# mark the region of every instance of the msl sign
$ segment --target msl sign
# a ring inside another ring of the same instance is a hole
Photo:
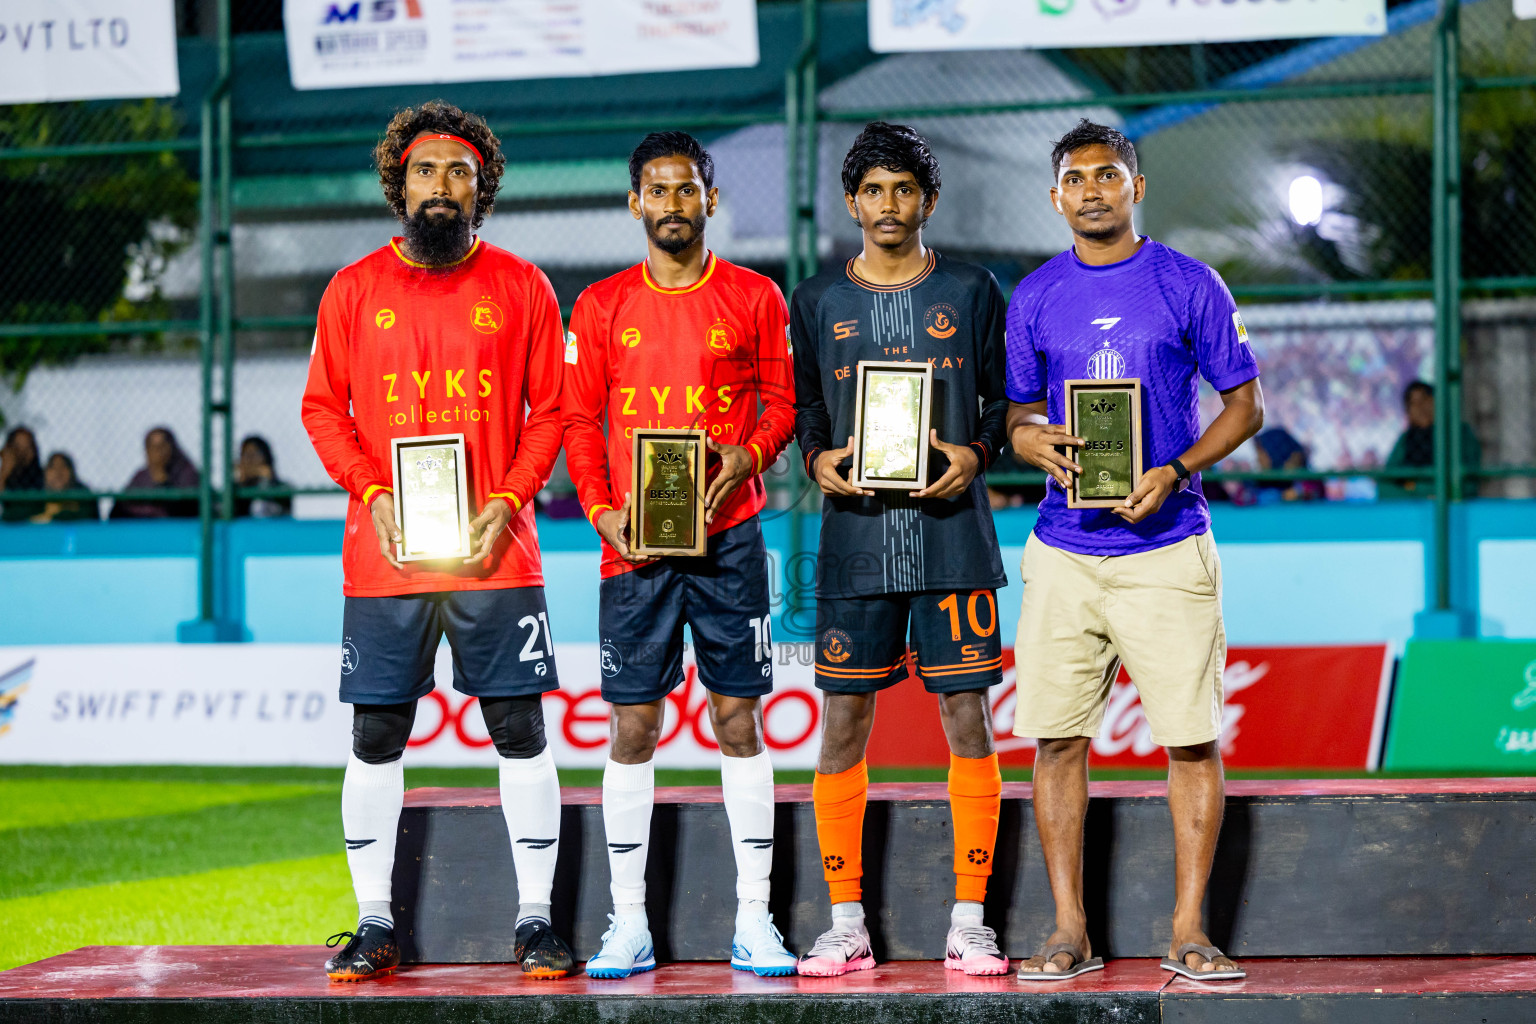
[[[1483,770],[1500,774],[1536,775],[1536,641],[1459,640],[1410,641],[1406,649],[1394,699],[1385,765],[1388,769],[1422,770]]]

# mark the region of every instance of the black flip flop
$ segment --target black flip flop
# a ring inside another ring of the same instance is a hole
[[[1068,980],[1082,974],[1104,969],[1104,960],[1099,957],[1083,960],[1078,949],[1072,944],[1060,943],[1048,947],[1039,954],[1048,963],[1057,955],[1064,953],[1071,955],[1073,962],[1067,970],[1057,973],[1043,971],[1035,972],[1024,972],[1022,963],[1016,975],[1017,980],[1027,982],[1056,982]]]
[[[1191,942],[1178,947],[1175,958],[1163,958],[1160,962],[1161,968],[1198,982],[1223,982],[1240,980],[1246,977],[1246,972],[1239,966],[1234,964],[1235,970],[1220,970],[1202,971],[1189,967],[1184,961],[1184,957],[1193,952],[1203,957],[1205,961],[1213,963],[1219,957],[1232,962],[1219,948]]]

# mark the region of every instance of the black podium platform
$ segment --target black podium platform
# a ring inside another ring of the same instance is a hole
[[[1209,933],[1235,957],[1514,955],[1536,953],[1536,779],[1378,780],[1232,782],[1210,892]],[[411,790],[401,824],[395,881],[396,922],[407,960],[434,963],[497,962],[508,956],[516,907],[515,875],[496,790]],[[865,834],[865,907],[879,960],[941,959],[953,888],[950,814],[943,785],[872,785]],[[1173,836],[1161,782],[1094,783],[1086,839],[1090,932],[1096,953],[1109,957],[1156,957],[1167,951],[1173,896]],[[658,789],[648,876],[650,921],[660,960],[710,961],[728,956],[735,902],[730,836],[718,789]],[[987,916],[1006,954],[1028,956],[1051,930],[1052,911],[1026,784],[1007,784]],[[555,898],[556,924],[582,959],[597,949],[611,909],[599,790],[567,790]],[[772,911],[791,951],[806,948],[826,926],[829,913],[808,786],[780,786],[777,795]]]

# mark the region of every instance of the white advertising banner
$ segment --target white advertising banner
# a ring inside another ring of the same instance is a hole
[[[868,0],[870,48],[877,52],[980,49],[1123,46],[1348,35],[1382,35],[1387,30],[1385,0],[1195,0]]]
[[[132,98],[176,95],[179,91],[174,0],[7,0],[0,4],[0,104],[89,99]]]
[[[136,645],[0,647],[0,764],[76,764],[343,765],[350,745],[351,708],[336,698],[344,649],[324,644]],[[609,710],[600,693],[599,649],[597,644],[556,644],[556,662],[563,686],[544,697],[546,734],[559,767],[601,767],[607,759]],[[421,701],[406,763],[418,766],[494,766],[495,754],[476,702],[452,689],[451,654],[445,645],[438,651],[435,691]],[[775,644],[775,690],[763,702],[767,743],[777,765],[787,768],[813,768],[819,744],[821,704],[814,687],[810,644]],[[718,767],[719,757],[709,721],[706,696],[690,654],[685,660],[686,682],[670,695],[657,763],[661,767]]]
[[[291,0],[284,0],[284,21],[292,84],[301,89],[583,76],[709,68],[754,66],[759,60],[756,0],[687,0],[681,3],[646,0]]]

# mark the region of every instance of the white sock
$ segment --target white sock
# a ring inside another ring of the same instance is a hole
[[[853,931],[864,927],[865,916],[861,902],[852,901],[832,904],[833,929]]]
[[[533,908],[543,905],[546,920],[558,854],[561,805],[559,783],[552,753],[548,747],[534,757],[523,759],[499,757],[499,780],[502,808],[511,843],[520,908],[519,917],[539,916]],[[523,906],[531,909],[525,915]]]
[[[958,924],[963,921],[969,924],[980,924],[983,919],[983,904],[973,901],[956,901],[952,908],[952,924]]]
[[[737,872],[737,894],[739,900],[766,902],[769,898],[773,849],[774,801],[773,769],[768,753],[764,751],[756,756],[743,758],[721,755],[721,766],[723,799],[731,834]]]
[[[377,765],[366,763],[350,753],[345,773],[342,792],[342,818],[348,863],[362,919],[379,919],[377,904],[382,901],[387,909],[392,893],[392,873],[400,814],[403,805],[404,785],[403,759]],[[392,925],[392,917],[383,923]]]
[[[617,909],[627,904],[644,904],[646,890],[645,877],[654,794],[654,762],[631,765],[621,764],[609,759],[606,763],[603,780],[603,816],[610,868],[612,898]]]

